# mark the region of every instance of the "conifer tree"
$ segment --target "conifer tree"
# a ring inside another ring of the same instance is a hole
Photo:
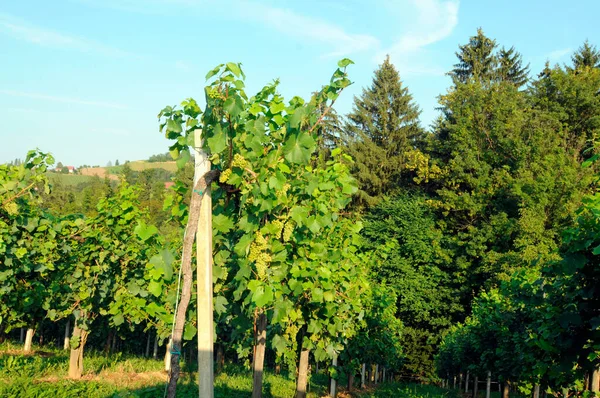
[[[567,148],[582,160],[593,155],[592,148],[596,148],[600,135],[600,83],[600,68],[593,68],[582,64],[575,69],[556,66],[550,69],[548,64],[537,79],[531,82],[530,93],[530,100],[536,108],[552,113],[553,117],[560,121]]]
[[[587,39],[583,44],[571,57],[573,64],[574,69],[579,69],[583,67],[600,68],[600,52],[595,45],[591,45]]]
[[[523,66],[522,59],[522,55],[512,47],[506,50],[504,47],[499,51],[498,58],[497,78],[501,81],[505,81],[513,83],[516,87],[520,87],[526,84],[528,80],[529,65]]]
[[[497,59],[494,53],[497,45],[495,40],[491,39],[486,36],[481,28],[478,28],[476,36],[471,36],[467,44],[459,46],[459,51],[455,53],[459,61],[454,68],[449,74],[457,84],[459,82],[464,83],[472,78],[482,81],[491,81],[494,77],[494,73],[496,69]]]
[[[361,96],[355,98],[352,112],[348,115],[344,130],[346,150],[355,160],[353,173],[359,184],[358,204],[362,206],[371,206],[377,203],[383,195],[392,194],[400,182],[406,153],[419,145],[423,138],[424,132],[419,123],[420,111],[408,90],[402,83],[399,73],[391,62],[388,56],[375,72],[371,87],[364,89]]]

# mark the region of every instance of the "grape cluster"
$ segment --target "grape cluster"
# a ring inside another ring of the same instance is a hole
[[[248,162],[241,154],[237,153],[233,156],[232,167],[237,167],[243,169],[244,169],[248,166]]]
[[[289,183],[286,183],[282,188],[282,189],[276,192],[276,196],[279,197],[286,195],[286,194],[289,190],[291,186]]]
[[[8,203],[7,203],[3,206],[5,211],[10,215],[13,216],[17,214],[18,212],[18,207],[16,203],[14,202],[10,202]]]
[[[225,169],[221,174],[219,178],[220,183],[226,183],[230,176],[232,172],[232,170],[230,169]]]
[[[283,238],[284,242],[288,242],[290,239],[294,230],[294,225],[293,221],[288,221],[285,225],[284,229],[283,230]]]
[[[208,92],[208,94],[209,98],[216,99],[222,99],[222,95],[218,87],[212,87]]]
[[[264,279],[269,265],[272,260],[272,258],[266,251],[268,247],[267,241],[260,231],[257,231],[255,235],[255,239],[250,246],[248,260],[255,263],[257,274],[260,279]]]
[[[275,228],[276,228],[275,237],[278,239],[282,238],[281,237],[284,226],[284,223],[280,220],[274,220],[272,223]]]

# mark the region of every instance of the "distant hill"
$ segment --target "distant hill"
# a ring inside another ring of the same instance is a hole
[[[161,162],[150,162],[141,160],[139,161],[133,161],[126,164],[134,171],[141,171],[151,169],[163,169],[172,172],[177,171],[177,166],[175,161]],[[118,175],[121,174],[124,165],[119,165],[119,166],[83,168],[78,171],[82,175],[89,175],[93,176],[97,175],[103,179],[107,174],[110,179],[118,179]]]
[[[47,175],[50,183],[59,183],[65,185],[76,185],[87,182],[91,181],[94,177],[91,175],[66,174],[53,172],[49,172],[45,174]]]
[[[66,185],[76,185],[83,182],[88,182],[96,176],[102,179],[106,177],[112,180],[119,180],[119,176],[123,169],[123,165],[118,166],[102,167],[89,167],[78,169],[76,174],[66,174],[51,172],[47,174],[52,181],[58,181]],[[160,162],[150,162],[141,160],[129,162],[126,164],[134,171],[141,171],[151,169],[162,169],[175,173],[177,170],[176,162],[172,161]]]
[[[149,169],[161,168],[173,172],[177,172],[177,166],[175,161],[155,162],[150,162],[141,160],[139,161],[134,161],[127,163],[130,168],[134,171],[141,171]],[[123,164],[118,166],[104,167],[103,169],[107,169],[109,174],[119,174],[123,168]]]

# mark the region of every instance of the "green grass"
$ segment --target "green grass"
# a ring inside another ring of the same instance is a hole
[[[20,344],[2,343],[0,347],[0,397],[67,398],[72,397],[107,398],[162,398],[166,381],[162,358],[157,360],[128,355],[116,354],[108,356],[100,352],[90,351],[86,352],[84,358],[84,374],[82,380],[75,381],[67,379],[68,363],[68,352],[58,349],[34,347],[34,355],[22,355]],[[426,398],[441,397],[454,398],[459,396],[455,392],[428,385],[386,383],[366,390],[353,392],[352,396],[359,398]],[[238,365],[227,365],[221,373],[215,376],[215,398],[238,398],[251,396],[252,386],[252,374],[250,370]],[[267,370],[263,380],[263,397],[268,398],[282,398],[293,397],[295,390],[295,380],[287,374],[276,375]],[[178,397],[191,398],[198,398],[195,369],[184,368],[178,386]],[[316,398],[326,396],[327,376],[323,373],[311,376],[309,398]],[[344,381],[340,380],[340,386],[345,385]]]
[[[81,183],[88,182],[94,179],[94,176],[90,176],[73,174],[64,174],[60,173],[48,172],[47,175],[51,183],[56,182],[60,183],[63,185],[67,185],[72,186],[77,185]]]
[[[173,172],[177,171],[177,166],[174,161],[168,162],[158,162],[136,161],[132,161],[128,163],[130,168],[134,171],[141,171],[149,169],[161,168],[169,171]],[[115,166],[105,167],[106,171],[110,174],[118,174],[122,172],[123,165]]]
[[[436,397],[457,398],[461,396],[455,390],[446,390],[436,386],[430,385],[395,383],[385,383],[380,385],[375,390],[357,394],[357,397],[364,398],[432,398]]]

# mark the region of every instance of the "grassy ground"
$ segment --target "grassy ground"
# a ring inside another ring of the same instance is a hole
[[[58,182],[64,185],[79,185],[77,184],[91,181],[95,177],[88,175],[66,174],[50,172],[47,175],[51,183],[54,182]]]
[[[163,397],[166,381],[166,376],[162,359],[157,360],[117,354],[108,356],[95,352],[86,352],[84,360],[84,374],[82,380],[76,381],[67,379],[68,361],[68,352],[45,348],[36,350],[30,355],[23,355],[20,345],[5,343],[0,346],[0,397],[68,398],[73,397],[106,398],[156,398]],[[340,397],[380,398],[393,397],[404,398],[459,397],[452,392],[443,390],[433,386],[389,383],[351,394],[341,391]],[[225,366],[224,371],[215,377],[215,398],[233,398],[250,397],[252,388],[252,376],[250,371],[239,366]],[[264,378],[263,393],[264,398],[282,398],[293,397],[295,389],[295,381],[285,375],[275,375],[267,371]],[[178,386],[178,397],[193,398],[199,397],[196,385],[196,374],[190,369],[185,369]],[[318,374],[311,377],[309,398],[325,397],[327,378],[326,374]]]
[[[177,171],[177,166],[174,161],[166,162],[158,162],[136,161],[132,161],[128,163],[130,168],[134,171],[142,171],[148,169],[161,168],[173,172]],[[103,168],[110,174],[118,174],[121,172],[123,165],[107,167]]]

